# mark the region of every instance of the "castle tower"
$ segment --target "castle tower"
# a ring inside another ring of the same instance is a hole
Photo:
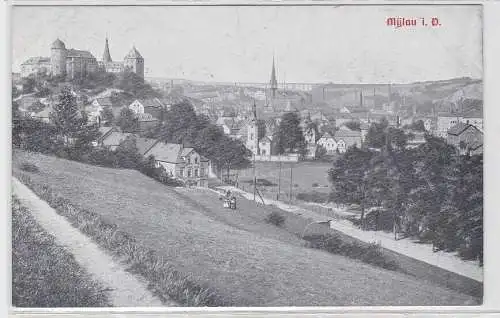
[[[273,99],[276,98],[276,92],[278,88],[278,84],[276,76],[275,65],[274,57],[273,55],[272,71],[271,73],[270,86],[272,93],[272,97]]]
[[[134,46],[129,53],[125,56],[124,61],[124,66],[126,70],[133,72],[140,76],[142,78],[144,78],[144,60],[140,53],[138,51]]]
[[[105,42],[105,46],[103,55],[103,59],[102,59],[104,63],[108,63],[113,61],[112,60],[109,49],[108,39],[106,36]]]
[[[247,147],[254,155],[258,155],[259,153],[259,146],[258,123],[256,107],[255,100],[254,100],[251,120],[248,127],[247,138]]]
[[[52,73],[53,76],[66,76],[66,67],[67,51],[64,43],[60,39],[56,39],[51,46],[51,55],[50,59],[51,63]]]

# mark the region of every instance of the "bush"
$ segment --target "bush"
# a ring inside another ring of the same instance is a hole
[[[281,226],[283,225],[285,221],[285,217],[280,213],[276,211],[273,211],[267,216],[266,221],[268,223],[273,224],[277,226]]]
[[[256,184],[259,186],[276,186],[277,184],[270,181],[266,179],[262,178],[258,178],[257,180],[256,178]],[[247,180],[249,181],[244,181],[245,183],[249,183],[253,185],[253,180]]]
[[[323,193],[315,191],[311,191],[313,192],[301,192],[296,195],[296,198],[299,200],[305,201],[307,202],[324,203],[328,201],[329,195],[328,193]]]
[[[312,183],[312,187],[315,188],[319,187],[319,184],[315,182],[316,183]]]
[[[314,235],[306,236],[303,238],[309,242],[309,247],[328,251],[333,254],[339,254],[350,258],[359,260],[366,263],[383,268],[394,271],[399,269],[398,263],[385,255],[379,245],[374,243],[370,244],[360,243],[356,241],[349,242],[345,241],[337,234],[328,234],[326,235]]]
[[[25,162],[21,164],[20,168],[21,170],[33,173],[38,173],[39,171],[39,167],[34,164],[26,162]]]

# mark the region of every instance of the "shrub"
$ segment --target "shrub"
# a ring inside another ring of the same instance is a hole
[[[379,245],[374,243],[370,244],[360,243],[356,241],[348,242],[344,240],[338,234],[319,235],[314,235],[306,236],[303,238],[309,242],[309,247],[319,249],[325,250],[333,254],[339,254],[350,258],[359,260],[366,263],[386,269],[395,271],[399,269],[397,262],[385,255]]]
[[[272,211],[267,217],[265,222],[273,224],[277,226],[281,226],[283,225],[285,221],[285,217],[280,213],[276,211]]]
[[[328,193],[323,193],[315,191],[311,191],[313,192],[301,192],[296,195],[296,198],[299,200],[305,201],[307,202],[324,203],[329,200],[328,199],[329,195]]]
[[[319,187],[319,184],[315,182],[316,183],[312,183],[312,187],[315,188]]]
[[[21,164],[20,168],[21,170],[33,173],[38,173],[39,171],[39,167],[34,164],[26,162],[25,162]]]

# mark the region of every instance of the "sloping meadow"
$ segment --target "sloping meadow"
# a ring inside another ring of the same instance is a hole
[[[102,168],[42,155],[15,151],[13,161],[14,175],[27,185],[75,225],[109,251],[124,258],[130,265],[130,269],[146,278],[150,283],[150,288],[159,295],[167,296],[187,306],[322,306],[363,305],[452,305],[475,304],[476,300],[465,295],[417,280],[409,276],[364,264],[344,257],[266,237],[258,233],[233,227],[209,217],[203,212],[203,205],[194,204],[171,188],[165,186],[134,171]],[[25,171],[20,166],[27,163],[36,165],[39,170]]]

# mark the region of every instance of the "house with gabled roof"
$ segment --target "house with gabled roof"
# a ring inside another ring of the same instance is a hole
[[[144,154],[145,157],[154,156],[157,167],[163,167],[168,174],[172,177],[183,181],[187,184],[189,184],[201,187],[208,187],[208,177],[210,164],[209,160],[201,155],[193,148],[184,146],[180,144],[157,142],[148,150]]]
[[[339,130],[335,132],[335,139],[337,143],[337,150],[341,153],[345,153],[349,147],[354,146],[361,147],[362,143],[362,138],[361,131],[353,130],[349,129],[348,127],[342,126]]]
[[[483,137],[483,132],[475,126],[470,124],[460,122],[450,128],[447,133],[447,142],[452,145],[453,145],[458,149],[459,153],[463,155],[467,153],[472,154],[478,154],[482,153]]]
[[[108,107],[113,107],[113,105],[112,101],[110,97],[104,97],[100,98],[96,98],[92,101],[92,105],[103,108]]]
[[[136,146],[139,154],[143,156],[145,156],[148,151],[155,145],[160,141],[156,139],[139,137],[134,137],[136,142]]]
[[[337,142],[333,136],[329,133],[327,132],[324,134],[318,139],[317,144],[318,145],[326,149],[327,154],[331,155],[335,153],[337,149]]]
[[[132,102],[128,107],[137,114],[150,114],[152,117],[161,122],[163,122],[165,113],[168,107],[158,98],[151,98],[147,99],[137,99]]]
[[[115,151],[121,143],[131,136],[133,136],[134,135],[130,133],[126,133],[115,131],[113,130],[103,138],[101,139],[100,146],[107,148],[112,151]]]

